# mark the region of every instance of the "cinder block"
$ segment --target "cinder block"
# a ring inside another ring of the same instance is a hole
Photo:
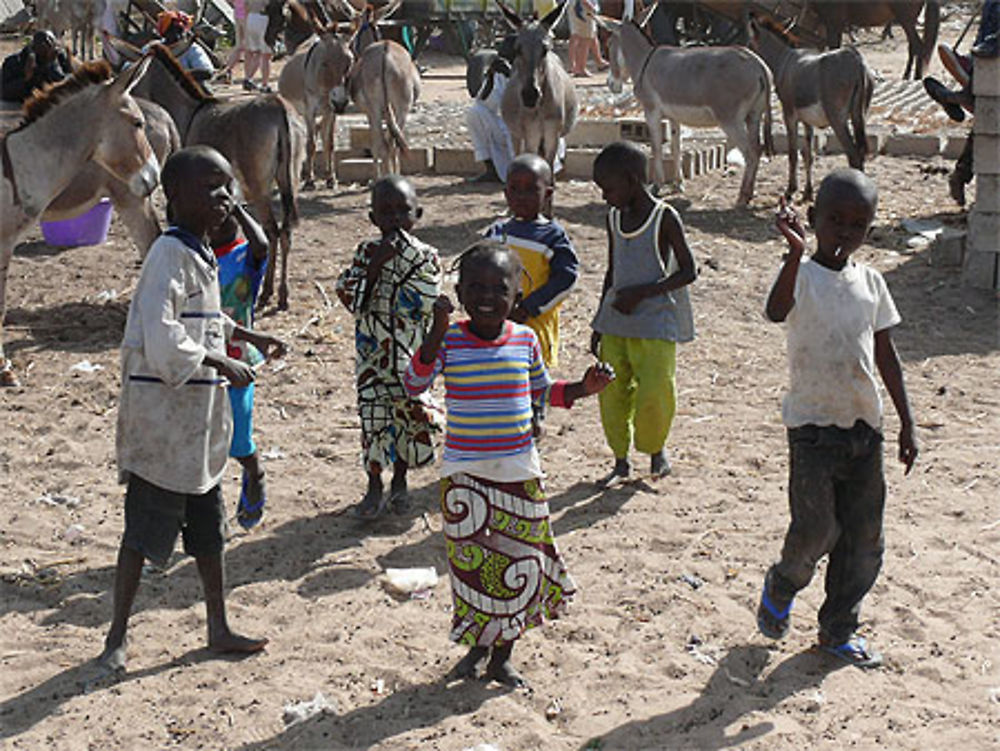
[[[997,274],[1000,267],[1000,254],[975,251],[967,249],[962,270],[962,283],[971,288],[994,290],[1000,289],[1000,275]]]
[[[884,153],[891,156],[926,157],[937,156],[941,150],[941,137],[937,135],[895,134],[889,136],[885,141]]]
[[[1000,136],[981,133],[977,133],[974,138],[973,157],[973,163],[976,174],[1000,174]],[[996,210],[992,206],[990,210]]]
[[[367,125],[353,126],[349,128],[349,144],[350,148],[359,150],[370,149],[371,145],[370,133]]]
[[[563,164],[563,169],[558,178],[589,181],[593,178],[593,163],[600,149],[567,149]]]
[[[406,154],[402,154],[400,167],[403,174],[407,175],[416,174],[425,174],[431,172],[433,167],[433,151],[429,148],[415,148],[411,147]]]
[[[951,135],[946,137],[941,152],[941,156],[947,159],[957,159],[961,154],[965,146],[968,136],[964,135]]]
[[[966,233],[957,231],[945,231],[938,234],[930,244],[929,248],[931,265],[938,267],[959,267],[963,264],[966,242]]]
[[[976,115],[973,126],[974,132],[995,135],[1000,134],[1000,96],[981,96],[976,99],[975,107],[976,111]]]
[[[647,143],[651,142],[651,137],[648,125],[645,120],[636,118],[625,118],[618,121],[620,138],[624,140],[629,140]],[[665,142],[669,137],[669,124],[665,122],[660,122],[661,136]]]
[[[475,175],[482,171],[482,166],[475,159],[472,149],[447,148],[435,147],[433,155],[434,173],[442,174]]]
[[[342,182],[348,182],[363,183],[368,181],[374,179],[376,170],[373,159],[359,158],[350,158],[337,161],[336,168],[338,180]]]
[[[973,93],[977,96],[987,96],[1000,97],[1000,58],[975,58],[974,64],[975,68],[975,75],[973,79]],[[979,105],[977,100],[977,110]]]
[[[975,198],[976,210],[992,210],[996,212],[1000,212],[1000,175],[978,174],[975,180]]]
[[[982,252],[1000,255],[1000,213],[981,211],[978,202],[968,219],[968,245],[970,252]]]
[[[617,121],[602,119],[583,119],[577,121],[572,129],[566,136],[567,147],[584,146],[603,146],[621,139],[621,131]]]

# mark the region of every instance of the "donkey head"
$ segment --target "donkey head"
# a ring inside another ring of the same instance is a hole
[[[337,33],[337,24],[334,23],[320,35],[314,54],[318,57],[320,69],[318,77],[324,88],[328,89],[330,104],[336,113],[340,114],[345,111],[349,102],[349,95],[347,80],[353,65],[355,57],[351,50],[350,40]]]
[[[609,65],[607,85],[613,93],[618,94],[622,92],[624,79],[628,75],[621,47],[621,28],[624,22],[614,19],[599,15],[594,15],[594,19],[600,27],[609,33],[608,46],[608,55]]]
[[[551,30],[563,13],[567,4],[567,0],[561,0],[552,11],[539,20],[524,21],[510,8],[500,0],[495,0],[507,22],[516,32],[516,37],[513,66],[513,75],[517,76],[522,85],[520,92],[522,104],[529,109],[537,106],[542,95],[542,91],[546,83],[546,57],[551,50],[552,42]]]

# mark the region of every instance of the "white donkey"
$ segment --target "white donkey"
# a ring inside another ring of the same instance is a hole
[[[525,22],[511,9],[498,0],[497,4],[509,25],[517,32],[516,49],[511,75],[501,102],[501,114],[510,133],[516,154],[531,152],[543,156],[553,170],[560,137],[566,135],[575,123],[578,111],[577,96],[573,81],[552,49],[551,29],[558,21],[565,9],[568,0],[561,0],[558,5],[540,20]]]
[[[135,195],[145,196],[152,192],[158,181],[159,167],[143,129],[143,115],[129,93],[147,69],[150,60],[146,59],[113,79],[109,65],[102,61],[85,65],[69,78],[26,102],[24,122],[0,138],[0,160],[3,178],[0,182],[0,386],[17,385],[11,364],[3,354],[3,319],[6,307],[6,282],[15,243],[51,203],[89,163],[96,163],[127,184]]]
[[[618,21],[597,16],[598,23],[612,34],[610,49],[611,65],[610,86],[615,93],[621,91],[625,67],[632,80],[634,94],[643,107],[652,142],[655,181],[659,186],[666,182],[662,154],[662,120],[669,119],[671,127],[671,149],[676,183],[682,190],[683,176],[680,168],[681,138],[680,125],[722,128],[731,147],[737,148],[746,163],[737,205],[748,205],[753,195],[756,175],[762,151],[760,129],[764,123],[764,145],[772,152],[770,100],[773,80],[767,65],[754,53],[744,47],[686,47],[656,46],[641,28],[654,8],[654,4],[637,20]]]

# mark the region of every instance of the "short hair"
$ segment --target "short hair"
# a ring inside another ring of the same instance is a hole
[[[201,145],[197,145],[180,149],[172,154],[166,161],[160,175],[161,184],[168,201],[175,197],[178,191],[190,178],[193,172],[199,168],[204,168],[208,165],[218,166],[220,162],[224,165],[229,165],[224,156],[212,147]]]
[[[474,243],[460,253],[451,266],[451,272],[458,271],[458,284],[461,285],[465,271],[474,265],[486,263],[509,266],[518,281],[523,273],[523,267],[519,254],[508,247],[502,242],[492,239],[483,239]]]
[[[394,174],[390,174],[376,180],[372,185],[370,193],[370,202],[373,207],[378,196],[387,191],[393,191],[401,193],[409,193],[415,196],[416,192],[411,182],[402,176]]]
[[[604,147],[595,159],[593,167],[593,175],[595,179],[599,174],[604,173],[631,174],[641,182],[645,182],[647,173],[647,158],[643,150],[632,141],[617,141]]]
[[[507,174],[508,180],[513,173],[521,171],[531,173],[542,179],[546,185],[552,185],[553,180],[552,171],[547,161],[537,154],[529,153],[525,153],[519,155],[513,159],[508,167]]]
[[[41,46],[48,46],[53,48],[57,46],[57,39],[52,31],[44,29],[34,32],[32,39],[32,48],[37,48]]]
[[[825,210],[830,203],[836,200],[857,200],[870,204],[873,216],[877,207],[878,199],[877,187],[871,178],[859,170],[852,168],[838,168],[823,178],[817,191],[813,210],[818,213]]]

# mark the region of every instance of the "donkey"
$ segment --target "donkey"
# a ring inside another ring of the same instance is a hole
[[[12,366],[3,353],[3,319],[6,307],[6,282],[15,243],[38,218],[54,198],[64,190],[88,163],[96,163],[125,183],[135,195],[148,196],[158,183],[159,168],[143,129],[143,116],[130,93],[149,65],[148,59],[114,78],[107,63],[103,61],[85,64],[69,78],[34,96],[25,103],[23,122],[0,139],[0,160],[3,178],[0,182],[0,385],[18,385]]]
[[[95,162],[91,162],[79,172],[70,184],[46,208],[41,220],[48,222],[58,221],[78,216],[92,207],[103,198],[109,198],[139,251],[139,259],[145,258],[150,246],[160,233],[160,224],[150,196],[141,197],[134,194],[128,185]],[[168,112],[159,105],[139,97],[134,97],[145,120],[146,137],[158,162],[162,165],[170,155],[181,147],[181,137]]]
[[[797,190],[798,123],[802,121],[805,131],[804,157],[806,177],[804,197],[807,201],[812,197],[813,127],[830,127],[843,147],[851,167],[862,170],[867,151],[865,120],[876,80],[857,49],[847,47],[821,53],[794,49],[788,45],[789,39],[777,29],[769,28],[768,23],[750,19],[750,45],[766,62],[774,74],[776,91],[782,106],[788,141],[789,177],[786,195],[790,199]],[[849,120],[853,134],[848,127]]]
[[[683,174],[680,168],[681,138],[680,125],[721,128],[732,146],[739,150],[745,164],[737,205],[746,206],[753,196],[755,180],[761,154],[761,121],[764,126],[764,147],[772,153],[770,103],[772,79],[768,66],[756,54],[742,47],[688,47],[656,46],[640,28],[654,8],[654,4],[637,20],[618,21],[598,16],[597,22],[612,34],[609,51],[611,60],[609,84],[616,93],[621,91],[624,67],[631,76],[634,94],[643,107],[652,142],[655,182],[661,186],[665,181],[662,148],[663,138],[662,119],[670,120],[673,172],[678,188],[683,190]]]
[[[511,9],[498,0],[496,1],[506,21],[517,33],[512,71],[501,102],[501,115],[511,135],[515,153],[532,152],[543,157],[553,170],[560,137],[566,135],[575,123],[578,110],[576,90],[572,80],[553,51],[551,30],[565,10],[568,0],[561,0],[555,8],[538,21],[525,22]]]
[[[316,29],[318,36],[306,50],[297,53],[287,61],[279,77],[278,86],[279,93],[294,106],[306,122],[306,152],[303,178],[305,188],[314,188],[313,164],[316,146],[316,118],[321,117],[320,136],[322,140],[322,167],[327,176],[326,183],[328,188],[336,188],[335,141],[336,114],[343,113],[348,102],[346,79],[354,60],[348,41],[339,35],[334,26]]]
[[[292,228],[297,222],[297,186],[304,158],[305,126],[293,107],[278,95],[272,94],[226,102],[208,96],[201,87],[179,64],[166,46],[158,44],[152,46],[152,63],[142,85],[142,92],[169,112],[185,145],[202,144],[212,146],[225,156],[232,165],[245,197],[262,223],[269,240],[269,265],[259,300],[260,307],[264,307],[272,296],[279,244],[281,251],[282,270],[278,294],[278,309],[288,309],[287,260],[291,245]],[[282,208],[282,222],[280,227],[271,205],[270,192],[273,184],[278,186]],[[117,39],[114,47],[126,58],[135,54],[135,49]]]

